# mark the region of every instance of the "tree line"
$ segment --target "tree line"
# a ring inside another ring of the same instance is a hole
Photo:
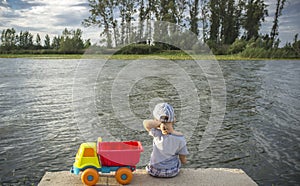
[[[0,48],[0,53],[33,53],[31,54],[40,53],[44,54],[59,53],[83,53],[84,49],[88,48],[91,44],[89,39],[84,41],[82,38],[82,32],[80,29],[72,30],[74,29],[69,30],[66,28],[62,31],[62,35],[54,36],[51,41],[50,37],[47,33],[43,41],[38,32],[35,36],[28,31],[20,31],[18,34],[14,28],[9,28],[2,31],[0,41],[1,41]]]
[[[103,36],[102,42],[107,48],[120,47],[127,45],[135,41],[147,41],[149,38],[155,42],[158,31],[148,25],[153,21],[163,21],[179,25],[196,34],[198,38],[207,43],[215,54],[228,54],[239,53],[247,49],[252,50],[254,46],[272,53],[279,48],[280,39],[278,38],[279,32],[279,17],[281,16],[286,0],[276,0],[276,9],[272,28],[268,34],[262,35],[259,32],[262,24],[268,14],[267,6],[264,0],[141,0],[137,1],[131,0],[89,0],[90,13],[89,17],[83,20],[83,26],[99,26],[104,31],[100,34]],[[298,43],[297,36],[293,44],[287,43],[284,50],[291,50],[288,55],[299,55],[299,48],[292,48]],[[173,32],[164,32],[165,37],[172,38]],[[197,48],[198,43],[194,43],[194,48]]]
[[[145,35],[143,27],[146,27],[150,20],[159,21],[164,21],[176,24],[187,28],[198,36],[202,37],[206,41],[216,44],[232,44],[237,38],[242,37],[247,40],[254,38],[259,36],[260,27],[265,18],[268,14],[267,7],[263,0],[173,0],[142,0],[138,1],[130,0],[89,0],[90,12],[90,16],[82,21],[85,26],[97,25],[103,28],[102,34],[106,36],[104,41],[107,47],[117,46],[130,43],[133,38],[137,38],[143,40],[147,39],[148,35]],[[278,35],[278,19],[284,6],[286,0],[277,0],[277,5],[276,14],[273,27],[270,33],[270,38],[275,41]],[[135,20],[139,23],[136,25],[132,24]],[[117,26],[121,26],[119,31]]]
[[[280,41],[279,36],[279,17],[281,16],[286,0],[276,0],[276,9],[271,30],[268,34],[260,35],[260,28],[265,19],[268,15],[267,6],[263,0],[141,0],[137,1],[131,0],[88,0],[90,9],[88,17],[81,22],[86,27],[97,25],[102,31],[100,35],[101,41],[101,45],[108,49],[121,49],[132,43],[147,43],[150,39],[155,46],[143,45],[125,47],[124,53],[151,52],[158,52],[162,50],[176,50],[183,48],[171,46],[161,41],[168,40],[178,40],[177,46],[182,46],[189,50],[200,51],[203,49],[200,43],[190,38],[188,32],[192,32],[202,41],[207,44],[214,54],[236,54],[238,53],[247,57],[300,57],[300,40],[299,42],[297,32],[292,43],[286,43],[285,47],[279,48]],[[0,53],[22,53],[26,52],[37,53],[82,53],[91,45],[90,40],[83,41],[82,36],[82,32],[80,29],[72,30],[64,29],[61,36],[53,36],[51,43],[48,33],[45,37],[43,42],[39,34],[35,36],[28,31],[17,33],[14,28],[3,30],[1,36]],[[150,25],[154,22],[160,22],[171,23],[187,30],[177,32],[176,28],[169,26],[167,33],[161,31],[165,25],[158,24]],[[96,51],[100,49],[94,46],[88,51]]]

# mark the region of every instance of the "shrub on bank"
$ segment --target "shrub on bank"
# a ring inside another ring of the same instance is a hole
[[[257,48],[253,48],[249,47],[244,50],[244,51],[240,53],[240,56],[250,58],[299,58],[300,56],[295,52],[291,50],[288,50],[284,48],[275,48],[271,49]]]
[[[71,51],[65,51],[53,49],[48,49],[32,50],[28,50],[21,49],[17,50],[3,51],[0,50],[0,54],[83,54],[85,50]]]
[[[228,49],[227,54],[236,54],[242,52],[244,50],[245,50],[247,43],[248,42],[242,39],[236,39],[234,43],[231,45],[230,46]]]
[[[130,44],[132,45],[128,45],[118,50],[115,54],[150,54],[157,53],[163,51],[158,46],[154,46],[145,44]]]
[[[267,50],[263,48],[257,48],[247,47],[245,50],[240,53],[240,54],[242,57],[253,58],[269,58],[270,56],[270,52]]]

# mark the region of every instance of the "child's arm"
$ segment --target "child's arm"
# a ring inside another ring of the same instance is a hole
[[[187,162],[186,155],[180,155],[179,153],[179,158],[182,164],[186,164]]]
[[[152,120],[144,120],[143,123],[144,128],[148,131],[149,131],[153,128],[156,128],[160,126],[161,122],[160,121]]]

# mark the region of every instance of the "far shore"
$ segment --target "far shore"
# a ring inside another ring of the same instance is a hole
[[[0,58],[19,58],[42,59],[110,59],[125,60],[148,59],[156,59],[177,60],[222,60],[226,61],[245,60],[299,60],[300,58],[248,58],[237,55],[207,55],[209,54],[201,55],[197,55],[177,54],[179,53],[171,54],[172,53],[165,54],[161,53],[163,54],[147,54],[143,55],[139,54],[119,54],[115,55],[109,54],[58,54],[0,54]]]

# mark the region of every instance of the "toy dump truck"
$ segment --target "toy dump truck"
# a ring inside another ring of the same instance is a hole
[[[115,170],[115,179],[121,184],[125,185],[130,183],[133,177],[132,173],[136,168],[136,164],[138,164],[140,157],[140,153],[143,152],[143,147],[139,141],[133,141],[111,142],[102,142],[102,138],[98,138],[97,143],[93,142],[86,143],[82,143],[79,148],[75,158],[75,161],[71,169],[71,173],[78,175],[82,172],[81,177],[82,182],[86,185],[94,185],[98,182],[99,178],[99,173],[109,173]]]

